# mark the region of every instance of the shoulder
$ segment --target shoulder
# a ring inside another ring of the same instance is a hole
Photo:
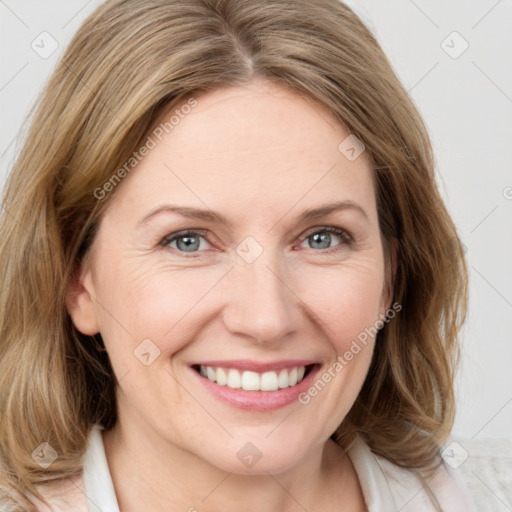
[[[399,467],[382,457],[376,456],[378,462],[390,484],[393,493],[402,512],[413,512],[427,510],[432,504],[429,494],[425,487],[426,484],[440,504],[443,510],[450,511],[456,511],[463,510],[469,512],[476,511],[468,490],[462,478],[441,459],[440,464],[435,471],[428,474],[423,474],[423,483],[415,470]]]
[[[433,472],[420,474],[415,470],[401,467],[381,456],[374,454],[361,438],[357,438],[349,449],[349,453],[360,477],[364,478],[366,482],[361,482],[364,489],[365,485],[371,501],[380,502],[380,497],[386,495],[395,508],[401,512],[424,512],[437,510],[433,505],[427,487],[445,512],[477,512],[465,483],[459,474],[440,459],[440,464]]]
[[[44,503],[33,496],[32,499],[36,505],[38,512],[88,512],[88,507],[84,489],[82,473],[74,477],[60,480],[49,483],[36,485],[37,489],[46,500],[50,506],[45,505]]]

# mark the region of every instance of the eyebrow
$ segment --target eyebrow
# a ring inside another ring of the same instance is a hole
[[[154,217],[163,212],[171,212],[176,213],[186,218],[197,219],[212,223],[221,223],[231,227],[231,223],[223,214],[207,209],[201,209],[190,207],[169,204],[165,204],[155,208],[137,222],[137,227],[140,227]],[[339,202],[331,203],[315,208],[305,209],[302,213],[297,216],[296,221],[301,222],[307,221],[322,217],[334,212],[339,211],[350,210],[358,212],[365,220],[369,221],[369,218],[365,210],[358,204],[349,200]]]

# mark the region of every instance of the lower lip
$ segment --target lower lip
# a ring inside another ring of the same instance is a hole
[[[259,412],[264,412],[276,410],[298,401],[299,395],[307,390],[311,385],[320,368],[319,364],[311,368],[311,369],[306,377],[299,383],[294,386],[274,391],[247,391],[240,388],[234,389],[227,386],[221,386],[200,375],[197,371],[191,368],[191,370],[204,386],[210,392],[217,398],[230,405],[241,409]]]

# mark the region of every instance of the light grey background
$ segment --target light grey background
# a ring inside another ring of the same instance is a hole
[[[469,319],[464,330],[461,367],[457,380],[458,412],[453,435],[475,439],[492,437],[512,439],[512,119],[512,2],[508,0],[455,1],[437,0],[349,0],[348,4],[355,9],[377,37],[426,121],[436,153],[439,186],[467,248],[471,287]],[[0,187],[4,182],[16,153],[16,146],[21,140],[19,130],[28,111],[70,39],[86,16],[102,2],[95,0],[0,0]],[[43,53],[51,51],[52,37],[58,44],[56,51],[48,57]]]

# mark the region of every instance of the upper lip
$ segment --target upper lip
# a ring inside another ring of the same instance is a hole
[[[269,371],[273,371],[286,368],[290,368],[311,365],[317,363],[317,361],[306,359],[297,360],[299,359],[284,359],[270,362],[260,362],[252,360],[211,360],[194,363],[192,366],[201,365],[212,367],[231,368],[243,371],[253,371],[259,373]]]

